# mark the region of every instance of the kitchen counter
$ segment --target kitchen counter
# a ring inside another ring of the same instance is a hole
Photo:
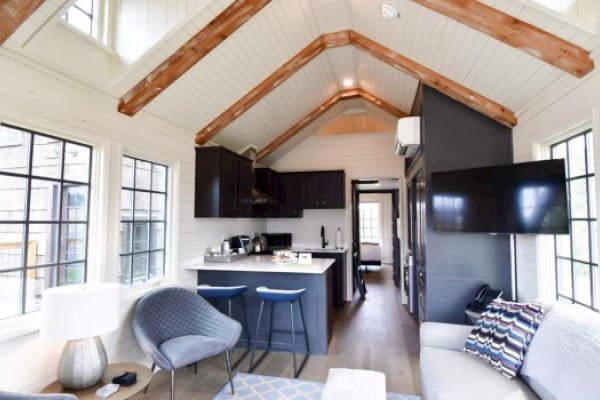
[[[300,264],[296,263],[286,264],[278,264],[272,261],[272,255],[251,255],[247,257],[230,263],[203,263],[193,266],[187,267],[185,269],[201,271],[224,271],[247,272],[285,273],[302,274],[324,274],[334,263],[336,259],[321,258],[323,259],[313,259],[311,264]]]
[[[232,300],[233,317],[240,321],[241,307],[246,307],[249,329],[253,339],[256,334],[258,318],[261,302],[256,293],[258,287],[264,286],[274,289],[285,289],[289,290],[306,289],[301,299],[305,314],[307,331],[312,355],[326,355],[332,334],[334,294],[334,272],[335,254],[331,254],[331,258],[313,258],[312,263],[305,265],[296,263],[292,264],[279,265],[272,261],[272,255],[254,255],[229,263],[201,263],[185,268],[196,271],[198,284],[208,284],[214,286],[235,286],[244,285],[248,290],[242,294],[243,302],[238,298]],[[289,304],[267,305],[267,312],[273,326],[273,334],[269,336],[268,325],[269,319],[263,320],[256,347],[263,350],[271,337],[274,350],[289,351],[292,343],[292,338],[289,332],[291,322]],[[228,300],[208,300],[223,313],[228,314]],[[306,348],[303,337],[296,336],[296,344],[301,354]],[[245,334],[242,334],[237,345],[243,349],[248,345]],[[294,305],[295,318],[299,321],[299,309]],[[297,325],[297,331],[303,328]]]
[[[337,253],[341,254],[346,252],[348,250],[347,247],[343,247],[339,249],[334,248],[330,247],[322,248],[305,246],[307,247],[299,246],[295,246],[291,249],[293,252],[314,253]]]

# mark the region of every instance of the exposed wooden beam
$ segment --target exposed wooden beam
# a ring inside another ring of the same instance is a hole
[[[119,100],[118,111],[130,116],[134,115],[204,57],[220,44],[272,0],[237,0],[227,8],[196,34],[173,54],[131,89]]]
[[[582,77],[594,69],[594,62],[588,51],[539,28],[476,0],[412,0],[419,4],[462,23],[542,60],[577,77]]]
[[[44,0],[2,0],[0,3],[0,46],[18,29],[20,25],[32,15],[44,2]]]
[[[326,49],[351,45],[437,89],[443,93],[508,126],[512,127],[517,124],[516,116],[511,110],[443,76],[352,30],[346,30],[338,32],[327,33],[317,38],[220,115],[197,133],[195,141],[197,145],[204,145],[222,130],[291,76]],[[366,96],[365,100],[373,102]],[[391,113],[396,112],[390,108]]]
[[[196,134],[196,144],[202,145],[206,143],[222,130],[226,126],[232,122],[254,105],[269,93],[294,74],[301,68],[318,55],[325,49],[324,45],[323,36],[320,36],[303,49],[278,69],[220,115]]]
[[[352,45],[370,55],[414,77],[425,84],[434,88],[454,99],[510,127],[515,126],[518,122],[514,112],[484,96],[457,83],[428,68],[413,61],[390,49],[354,31],[349,32]]]
[[[340,101],[358,98],[362,98],[398,118],[407,116],[408,115],[390,104],[359,88],[355,88],[342,91],[331,97],[271,142],[258,152],[257,157],[258,160],[263,159],[297,134],[312,122],[318,118]]]

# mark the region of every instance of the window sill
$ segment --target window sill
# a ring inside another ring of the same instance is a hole
[[[23,315],[0,321],[0,343],[12,340],[39,331],[40,325],[40,319],[41,317],[39,312],[34,312],[29,314]]]

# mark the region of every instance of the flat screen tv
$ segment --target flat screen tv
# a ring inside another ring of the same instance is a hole
[[[532,234],[569,234],[568,211],[564,159],[543,161],[436,173],[432,173],[432,199],[434,230],[438,232],[507,233]]]

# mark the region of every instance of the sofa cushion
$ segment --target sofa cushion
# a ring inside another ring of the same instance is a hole
[[[506,377],[512,379],[516,377],[522,365],[528,347],[543,317],[543,310],[542,305],[510,302],[497,299],[489,304],[466,341],[465,352],[476,355],[488,362]]]
[[[476,400],[487,399],[520,400],[539,399],[521,379],[508,380],[480,359],[461,352],[430,347],[421,348],[420,362],[422,395],[424,400]]]
[[[587,309],[578,305],[566,304],[556,304],[551,313],[547,314],[528,350],[521,373],[522,377],[543,400],[596,400],[600,398],[600,379],[599,375],[600,367],[600,314]]]

